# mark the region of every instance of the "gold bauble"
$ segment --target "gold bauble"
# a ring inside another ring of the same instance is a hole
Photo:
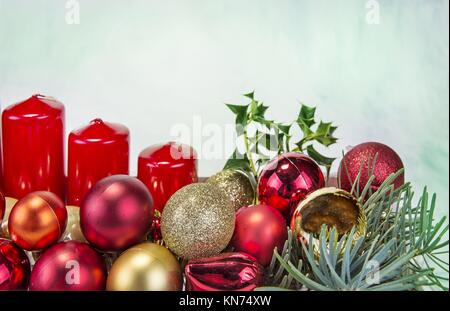
[[[61,238],[62,241],[71,240],[73,240],[81,242],[86,242],[86,240],[81,230],[80,225],[80,209],[78,206],[74,206],[68,205],[66,207],[68,215],[66,229]]]
[[[111,291],[177,291],[182,289],[182,274],[180,264],[172,253],[164,247],[154,243],[144,242],[133,247],[127,250],[116,259],[112,266],[108,276],[106,288]]]
[[[308,195],[306,199],[301,202],[294,211],[291,221],[291,228],[300,236],[306,237],[310,234],[316,234],[320,233],[322,225],[326,225],[331,228],[334,227],[339,235],[345,234],[355,227],[355,238],[359,237],[365,234],[366,222],[365,214],[361,204],[356,197],[344,190],[332,187],[327,187],[315,191]]]
[[[10,239],[10,237],[8,227],[8,220],[12,209],[17,202],[18,200],[14,198],[10,197],[6,197],[5,200],[5,213],[0,228],[0,237]]]
[[[161,219],[161,230],[163,239],[168,247],[177,255],[185,259],[193,259],[212,256],[221,252],[228,244],[233,234],[235,221],[235,213],[234,208],[226,194],[214,186],[208,183],[194,183],[186,186],[177,191],[168,201],[163,211]]]
[[[220,172],[214,175],[207,180],[207,183],[217,186],[220,190],[224,191],[228,198],[231,200],[235,210],[236,211],[242,207],[247,206],[252,204],[255,196],[254,183],[252,183],[251,176],[243,172],[231,169],[227,169]]]

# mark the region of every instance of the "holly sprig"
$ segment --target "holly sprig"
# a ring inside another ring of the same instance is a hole
[[[318,144],[328,147],[336,143],[338,139],[333,135],[338,127],[329,122],[317,121],[315,116],[316,108],[302,104],[297,119],[289,123],[278,122],[274,120],[266,118],[265,115],[269,107],[254,98],[254,92],[242,95],[251,101],[245,105],[226,104],[229,109],[234,113],[236,130],[238,141],[244,142],[242,147],[238,145],[233,153],[225,165],[225,169],[238,169],[250,172],[257,178],[260,171],[269,160],[277,155],[292,151],[297,152],[306,153],[320,165],[325,167],[328,176],[332,163],[336,158],[326,156],[320,153],[313,145]],[[300,130],[301,135],[295,142],[294,139],[296,131]]]

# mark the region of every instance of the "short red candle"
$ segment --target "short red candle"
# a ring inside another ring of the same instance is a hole
[[[80,206],[81,201],[90,188],[98,181],[108,176],[118,174],[129,174],[129,129],[123,125],[106,122],[100,119],[95,119],[86,126],[73,131],[69,134],[68,149],[68,205]]]
[[[65,185],[64,164],[64,122],[65,112],[63,104],[52,98],[39,95],[34,95],[28,99],[4,109],[2,116],[2,130],[4,170],[3,172],[5,196],[13,197],[19,199],[31,192],[43,190],[52,192],[64,200]]]
[[[184,186],[198,181],[197,172],[197,158],[195,150],[192,147],[174,142],[170,142],[162,145],[156,145],[149,147],[141,152],[138,159],[138,178],[146,185],[153,197],[155,209],[161,212],[167,201],[176,191]]]

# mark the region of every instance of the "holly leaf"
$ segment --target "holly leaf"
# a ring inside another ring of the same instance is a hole
[[[302,105],[297,119],[297,123],[305,136],[311,135],[314,132],[310,129],[315,123],[314,117],[316,109],[315,107],[310,107],[303,104]]]
[[[249,105],[240,105],[226,104],[229,109],[236,115],[235,123],[236,125],[236,129],[238,136],[242,135],[244,129],[247,124],[248,118],[247,112]]]
[[[236,148],[232,155],[230,157],[227,161],[223,169],[227,169],[242,170],[247,172],[251,172],[251,169],[249,165],[249,160],[246,154],[243,154]]]
[[[333,137],[333,134],[337,127],[332,126],[332,122],[323,122],[321,121],[318,126],[316,131],[314,135],[315,136],[315,140],[325,146],[329,146],[337,142],[337,138]]]

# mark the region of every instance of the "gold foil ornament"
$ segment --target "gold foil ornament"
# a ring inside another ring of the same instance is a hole
[[[172,253],[164,247],[154,243],[145,242],[132,247],[124,252],[114,262],[108,275],[106,288],[110,291],[177,291],[182,289],[182,274],[180,264]]]
[[[161,219],[161,228],[163,240],[169,248],[177,255],[185,259],[193,259],[212,256],[218,254],[226,247],[232,236],[234,230],[235,220],[235,211],[233,206],[225,193],[209,183],[194,183],[186,186],[177,191],[168,201],[163,211]]]
[[[86,242],[86,240],[81,230],[80,225],[80,207],[76,206],[67,205],[66,208],[67,209],[68,217],[66,229],[61,238],[61,240],[65,241],[69,240],[73,240],[81,242]]]
[[[242,207],[250,205],[253,203],[255,195],[255,190],[254,184],[251,179],[252,177],[240,171],[229,169],[220,172],[214,175],[207,180],[207,182],[217,187],[221,190],[224,191],[228,198],[231,200],[235,210],[236,211]]]

